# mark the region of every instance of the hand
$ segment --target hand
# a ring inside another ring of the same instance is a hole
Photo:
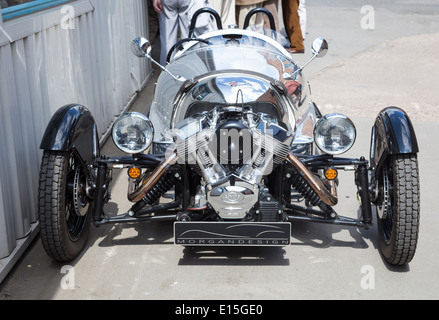
[[[153,6],[155,11],[159,14],[161,14],[162,9],[163,9],[161,0],[153,0]]]

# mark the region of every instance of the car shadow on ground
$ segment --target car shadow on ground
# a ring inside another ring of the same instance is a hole
[[[159,245],[173,247],[178,257],[181,249],[181,257],[178,261],[178,266],[191,266],[195,265],[208,266],[290,266],[290,260],[286,257],[286,249],[293,247],[306,247],[322,249],[336,247],[351,248],[355,250],[373,249],[380,255],[377,225],[375,220],[373,227],[367,230],[362,228],[307,222],[296,222],[292,224],[291,245],[287,247],[184,247],[174,245],[173,221],[163,221],[161,222],[147,222],[107,225],[92,229],[87,246],[89,248],[97,244],[99,247],[132,246],[142,245],[146,246]],[[379,255],[389,271],[398,272],[406,272],[410,270],[409,266],[397,267],[387,264],[383,256]],[[118,212],[118,204],[110,202],[107,206],[108,212]],[[86,247],[81,256],[87,251]],[[359,208],[357,214],[361,213]]]
[[[360,229],[352,227],[343,227],[339,226],[304,222],[293,223],[292,234],[293,244],[297,246],[307,246],[317,248],[340,247],[350,247],[360,249],[365,249],[369,248],[369,244],[364,239],[373,239],[370,236],[373,231],[369,230]],[[343,236],[337,237],[337,235],[343,233]]]
[[[181,251],[181,257],[177,264],[181,266],[196,265],[226,265],[231,266],[248,265],[262,266],[266,265],[281,266],[285,266],[289,265],[289,259],[285,259],[285,249],[278,247],[186,247],[174,245],[173,221],[166,221],[164,222],[144,222],[101,226],[91,233],[88,243],[88,248],[97,244],[100,247],[128,246],[139,245],[161,245],[174,247],[176,251]]]
[[[286,252],[284,248],[280,247],[185,247],[183,250],[183,256],[178,263],[179,266],[191,266],[195,265],[204,266],[288,266],[290,265],[289,259],[285,257]]]
[[[174,246],[173,221],[163,222],[144,222],[101,226],[90,233],[89,246],[97,245],[101,247],[128,246],[145,245],[163,245],[173,247],[177,250],[181,250],[181,257],[177,265],[225,265],[234,266],[247,265],[264,266],[268,265],[277,266],[286,266],[290,265],[289,259],[285,257],[286,249],[297,246],[306,246],[314,248],[349,247],[359,250],[368,249],[371,243],[374,248],[378,249],[378,244],[376,239],[376,227],[369,230],[355,228],[305,222],[293,223],[292,232],[292,242],[290,246],[284,248],[280,247],[188,247]],[[109,212],[117,212],[117,204],[111,202]]]

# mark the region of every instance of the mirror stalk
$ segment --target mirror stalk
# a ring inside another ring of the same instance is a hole
[[[180,76],[176,76],[171,73],[164,67],[159,63],[152,58],[150,54],[152,50],[150,42],[146,39],[141,37],[138,38],[134,39],[131,45],[131,49],[134,55],[135,55],[142,58],[144,57],[148,58],[151,62],[158,66],[161,70],[167,73],[175,80],[180,82],[184,82],[187,80]]]
[[[328,44],[326,40],[322,38],[319,38],[313,41],[312,48],[313,56],[301,67],[294,72],[292,73],[284,73],[283,77],[288,80],[294,80],[297,74],[303,70],[306,67],[313,61],[317,58],[321,58],[325,56],[326,56],[327,53],[329,48]]]

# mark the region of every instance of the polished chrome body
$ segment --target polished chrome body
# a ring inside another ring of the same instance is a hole
[[[295,131],[296,122],[308,109],[310,101],[310,93],[305,79],[299,73],[292,79],[285,79],[283,75],[294,72],[299,69],[287,51],[278,43],[262,34],[245,30],[234,29],[232,30],[221,30],[202,36],[209,44],[194,41],[186,44],[183,51],[177,53],[167,68],[168,73],[162,73],[157,82],[155,97],[151,107],[150,117],[157,133],[155,143],[160,144],[171,140],[167,131],[176,127],[187,117],[197,112],[212,110],[216,105],[229,106],[250,104],[255,108],[272,110],[266,112],[275,115],[284,123],[288,125],[291,132]],[[169,73],[175,76],[187,79],[185,84],[175,80]]]
[[[153,179],[145,176],[136,191],[130,192],[129,200],[137,200],[149,190],[158,179],[174,163],[186,164],[192,167],[202,179],[201,185],[197,186],[197,199],[193,205],[198,208],[208,203],[222,219],[244,219],[257,204],[265,187],[263,179],[270,174],[281,162],[288,161],[304,176],[328,205],[333,205],[337,202],[330,190],[290,153],[294,144],[313,145],[313,129],[317,119],[317,111],[311,100],[309,88],[299,68],[293,61],[290,54],[276,40],[254,31],[233,29],[216,31],[186,42],[175,55],[158,79],[155,95],[149,116],[154,126],[156,134],[153,151],[167,153],[166,159],[152,174]],[[135,55],[150,57],[149,42],[137,38],[133,43]],[[327,42],[321,38],[313,42],[313,59],[326,54]]]

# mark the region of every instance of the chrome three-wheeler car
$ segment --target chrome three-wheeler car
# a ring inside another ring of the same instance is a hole
[[[281,43],[283,39],[273,30],[260,32],[255,27],[223,29],[218,13],[206,7],[195,14],[192,29],[198,16],[206,12],[212,15],[219,28],[215,31],[181,40],[172,49],[168,57],[168,63],[159,77],[149,115],[132,112],[123,115],[113,124],[112,137],[115,145],[127,155],[122,157],[108,157],[101,154],[97,129],[93,116],[86,107],[74,104],[63,107],[52,117],[40,146],[44,151],[40,175],[39,204],[41,238],[48,255],[57,261],[71,261],[79,255],[85,244],[91,226],[152,221],[174,221],[174,240],[177,246],[263,246],[284,247],[291,244],[291,225],[297,222],[314,222],[357,228],[372,228],[375,210],[381,252],[387,263],[404,266],[414,258],[418,238],[420,207],[419,199],[418,144],[412,124],[406,113],[398,107],[389,107],[380,112],[372,129],[370,159],[339,157],[352,148],[356,140],[356,127],[346,115],[336,114],[322,115],[311,97],[309,85],[303,73],[304,67],[315,58],[325,56],[329,44],[323,39],[317,39],[312,46],[312,57],[305,66],[299,67]],[[339,170],[354,170],[361,212],[358,218],[341,217],[334,209],[339,200],[337,194]],[[105,213],[105,205],[111,198],[110,188],[114,170],[126,170],[129,178],[127,197],[133,206],[126,212],[113,214]],[[132,41],[132,51],[136,56],[152,60],[150,43],[142,37]],[[266,10],[258,9],[249,15],[261,12],[271,16]]]

